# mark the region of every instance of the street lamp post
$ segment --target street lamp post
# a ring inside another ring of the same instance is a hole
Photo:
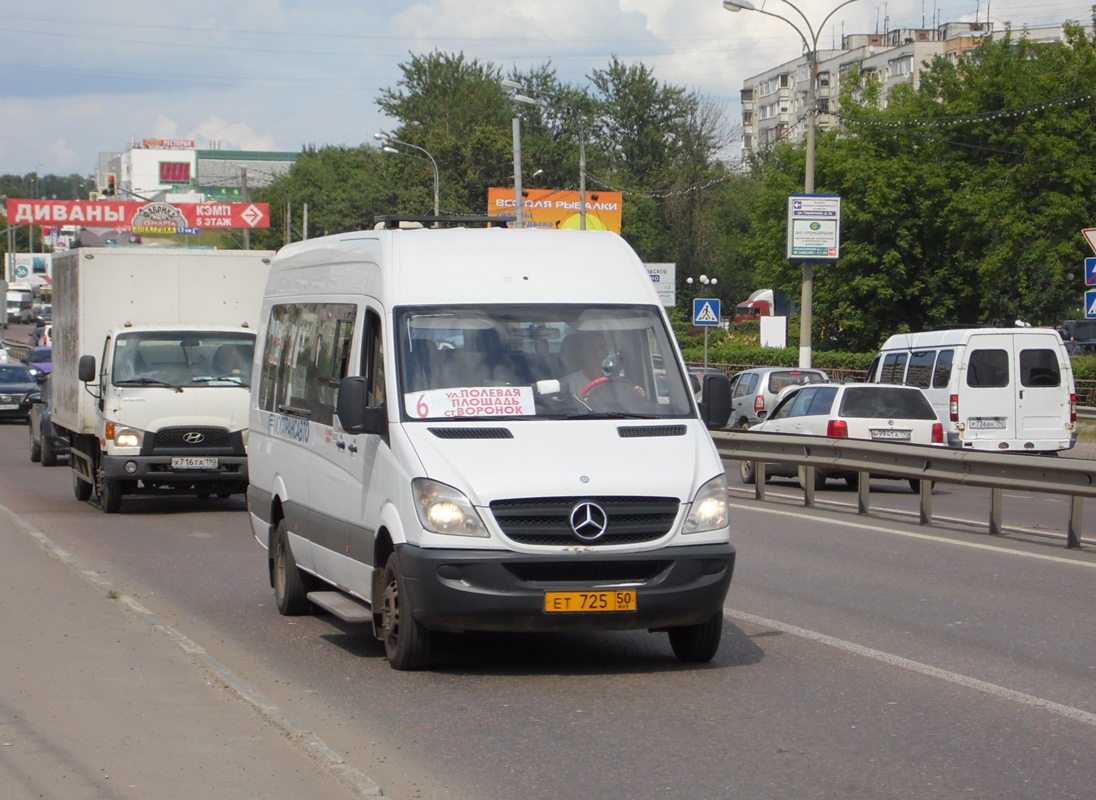
[[[378,132],[373,135],[376,140],[383,142],[382,152],[396,154],[411,155],[403,153],[391,145],[401,145],[418,151],[424,154],[431,164],[433,172],[433,208],[435,217],[440,217],[440,179],[438,166],[435,160],[427,150],[419,146],[399,140],[388,133]]]
[[[756,6],[749,0],[723,0],[723,6],[727,11],[736,12],[744,10],[752,11],[781,20],[793,28],[799,35],[807,51],[809,77],[807,91],[807,103],[808,109],[805,148],[805,169],[804,190],[807,195],[815,192],[815,145],[817,102],[816,95],[818,38],[830,18],[840,9],[857,0],[844,0],[828,13],[816,30],[800,9],[789,0],[777,0],[790,8],[798,15],[806,29],[806,34],[794,21],[775,13]],[[800,368],[810,368],[812,357],[811,332],[813,321],[813,264],[810,260],[802,262],[799,361]]]
[[[541,91],[537,91],[565,104],[579,122],[579,178],[580,212],[580,230],[586,230],[586,219],[587,215],[586,202],[586,154],[585,150],[586,124],[572,104],[565,99],[556,95]],[[531,104],[539,104],[533,98],[523,94],[516,94],[511,97],[516,102]],[[523,88],[518,82],[505,79],[499,82],[503,87],[516,90]]]
[[[704,368],[707,369],[709,362],[708,350],[709,346],[709,336],[710,326],[705,326],[704,331],[705,335],[704,350]],[[715,277],[709,279],[706,275],[701,274],[698,279],[700,283],[706,286],[713,286],[717,285],[718,281]],[[686,278],[686,283],[692,285],[694,281],[691,276]]]

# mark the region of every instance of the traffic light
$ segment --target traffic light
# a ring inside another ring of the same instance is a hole
[[[106,186],[103,195],[112,197],[116,195],[116,175],[112,173],[108,173],[106,177],[107,179]]]

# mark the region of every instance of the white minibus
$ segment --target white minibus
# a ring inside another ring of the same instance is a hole
[[[694,397],[670,325],[643,264],[623,239],[613,233],[488,227],[400,228],[390,219],[385,228],[325,237],[286,246],[273,260],[263,305],[250,417],[248,505],[253,534],[267,551],[270,579],[281,614],[305,614],[318,606],[346,621],[370,624],[396,670],[424,667],[435,632],[627,630],[667,631],[674,654],[683,661],[708,661],[717,652],[723,624],[722,608],[734,569],[725,470],[707,429],[724,426],[731,409],[726,376],[707,375],[700,404]]]
[[[1071,448],[1076,440],[1076,395],[1071,362],[1058,332],[1048,328],[967,328],[893,335],[887,339],[869,371],[870,382],[904,384],[923,388],[943,424],[948,445],[963,449],[1052,453]]]

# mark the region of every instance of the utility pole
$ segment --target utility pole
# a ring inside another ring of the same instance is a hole
[[[241,168],[241,189],[242,199],[244,203],[249,202],[248,182],[247,173],[247,167]],[[243,232],[243,250],[250,250],[250,227],[244,227]]]

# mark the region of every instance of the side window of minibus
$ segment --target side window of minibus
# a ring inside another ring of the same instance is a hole
[[[910,360],[905,382],[908,385],[924,389],[930,386],[936,354],[934,350],[914,352]]]
[[[276,411],[281,402],[279,390],[279,373],[284,363],[284,349],[292,318],[292,306],[281,305],[272,307],[263,346],[259,389],[258,408],[267,411]]]
[[[907,359],[907,353],[894,353],[887,355],[884,359],[879,381],[880,383],[899,384],[903,383],[905,376],[905,370]]]
[[[947,388],[949,384],[951,375],[954,352],[951,348],[939,351],[932,379],[932,388]]]
[[[378,407],[384,405],[386,398],[385,368],[383,354],[383,333],[380,316],[374,310],[368,310],[367,315],[363,343],[363,352],[362,375],[367,377],[367,407]]]

